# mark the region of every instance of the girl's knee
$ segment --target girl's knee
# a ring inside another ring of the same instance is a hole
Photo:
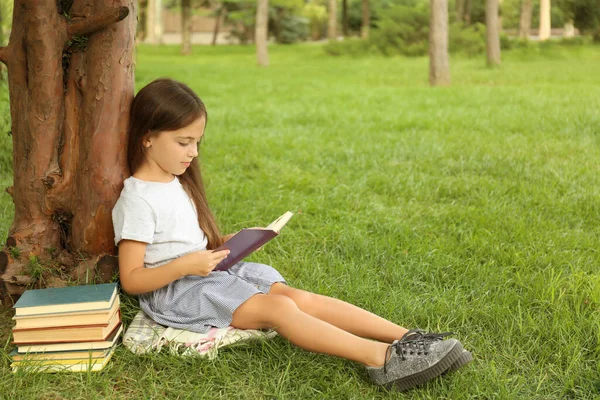
[[[298,289],[293,288],[288,286],[285,286],[278,289],[275,295],[281,295],[286,297],[292,300],[300,309],[305,310],[311,310],[317,307],[317,295],[313,293]]]
[[[233,313],[232,326],[243,329],[253,329],[272,328],[280,324],[281,319],[298,311],[298,308],[292,299],[282,295],[256,295],[244,303]]]
[[[266,306],[272,313],[277,314],[284,312],[292,312],[298,309],[298,307],[292,298],[282,295],[267,295],[266,298],[267,304]]]

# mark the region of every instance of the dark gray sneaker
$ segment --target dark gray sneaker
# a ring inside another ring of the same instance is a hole
[[[414,329],[404,334],[412,339],[421,338],[426,341],[430,341],[443,340],[447,336],[452,334],[451,332],[439,333],[434,333],[426,332],[422,330],[418,329]],[[471,362],[473,359],[472,353],[464,349],[462,353],[452,365],[443,373],[451,373],[456,371],[463,366]]]
[[[386,355],[387,360],[383,367],[366,367],[371,379],[375,384],[400,391],[404,391],[433,379],[449,369],[452,364],[460,357],[464,349],[461,343],[457,339],[435,340],[427,338],[420,332],[409,331],[399,340],[394,341],[388,348]]]
[[[473,361],[473,357],[471,352],[468,351],[463,349],[463,351],[457,360],[450,366],[448,370],[444,372],[444,374],[448,373],[452,373],[456,371],[463,366]]]

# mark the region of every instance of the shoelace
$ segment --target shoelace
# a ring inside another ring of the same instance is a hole
[[[387,365],[392,351],[395,350],[402,360],[406,360],[406,354],[408,353],[412,355],[416,352],[419,355],[427,355],[428,353],[429,347],[432,342],[443,340],[444,337],[454,334],[452,332],[436,333],[426,332],[419,329],[411,329],[401,339],[395,342],[387,348],[385,358],[384,369],[384,373],[387,373]]]

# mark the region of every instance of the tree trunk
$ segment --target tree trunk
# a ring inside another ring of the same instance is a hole
[[[267,42],[268,36],[268,0],[257,0],[256,28],[255,29],[255,40],[257,55],[257,62],[259,66],[268,66],[269,64]]]
[[[139,42],[144,42],[146,38],[147,26],[147,21],[146,23],[147,18],[148,0],[138,0],[138,16],[139,24],[137,24],[137,28],[136,39]]]
[[[456,0],[456,10],[455,8],[456,16],[456,21],[460,23],[464,22],[465,6],[465,0]]]
[[[498,33],[501,34],[503,30],[502,14],[502,4],[503,0],[498,0],[498,23],[497,25],[498,29]]]
[[[450,81],[449,59],[448,52],[448,11],[447,0],[430,0],[430,22],[429,45],[429,56],[430,60],[429,81],[432,86],[449,85]]]
[[[14,177],[13,186],[7,189],[15,205],[15,213],[6,243],[8,249],[0,255],[0,294],[7,303],[5,295],[18,296],[30,285],[47,286],[64,285],[64,277],[83,279],[95,264],[116,268],[112,223],[111,211],[127,174],[125,151],[129,109],[133,95],[134,75],[133,52],[135,44],[136,9],[134,0],[123,0],[124,6],[114,6],[113,0],[90,0],[86,2],[75,2],[71,10],[59,10],[55,0],[21,0],[14,9],[12,30],[8,46],[0,48],[0,60],[8,66]]]
[[[181,15],[182,27],[182,43],[181,54],[191,54],[191,31],[192,27],[191,14],[191,0],[182,0],[182,11]]]
[[[345,37],[349,36],[349,26],[348,5],[348,0],[343,0],[342,3],[342,22],[343,36]]]
[[[464,13],[463,18],[465,25],[470,25],[471,21],[471,20],[472,0],[465,0],[465,9]]]
[[[162,0],[147,0],[148,2],[146,20],[146,43],[154,44],[158,44],[162,43],[163,28],[162,17]]]
[[[147,0],[146,15],[146,24],[145,33],[146,31],[145,41],[146,43],[155,44],[156,42],[155,27],[154,29],[155,21],[155,10],[156,6],[155,4],[156,0]]]
[[[533,0],[522,0],[521,13],[520,18],[519,33],[518,35],[520,39],[528,39],[530,34],[531,26],[532,14]]]
[[[328,13],[329,11],[328,28],[328,36],[329,40],[335,40],[337,37],[337,0],[329,0],[329,8]]]
[[[551,22],[551,4],[550,0],[540,0],[540,14],[539,35],[539,39],[543,41],[550,38]]]
[[[163,22],[163,0],[154,0],[155,8],[155,16],[154,14],[155,19],[154,24],[155,36],[156,44],[162,44],[163,42],[164,25]]]
[[[217,12],[215,24],[213,32],[212,45],[213,46],[217,45],[216,44],[220,28],[220,23],[222,16],[224,17],[227,11],[223,5],[221,5]]]
[[[498,0],[486,0],[486,38],[487,60],[487,66],[492,67],[499,65],[501,61],[500,56],[500,43],[498,21]]]
[[[362,16],[361,33],[361,37],[364,38],[368,38],[369,34],[370,26],[370,9],[369,0],[362,0]]]

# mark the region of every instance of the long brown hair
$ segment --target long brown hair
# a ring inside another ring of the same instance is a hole
[[[153,81],[139,91],[133,100],[130,113],[127,154],[129,170],[132,174],[137,170],[144,160],[144,152],[143,143],[144,139],[158,135],[163,131],[171,131],[183,128],[203,117],[208,121],[208,116],[205,105],[201,100],[187,85],[168,78],[162,78]],[[215,219],[209,208],[198,161],[192,163],[179,178],[182,185],[194,202],[198,215],[199,226],[204,232],[208,240],[207,249],[214,249],[221,245],[223,241]]]

